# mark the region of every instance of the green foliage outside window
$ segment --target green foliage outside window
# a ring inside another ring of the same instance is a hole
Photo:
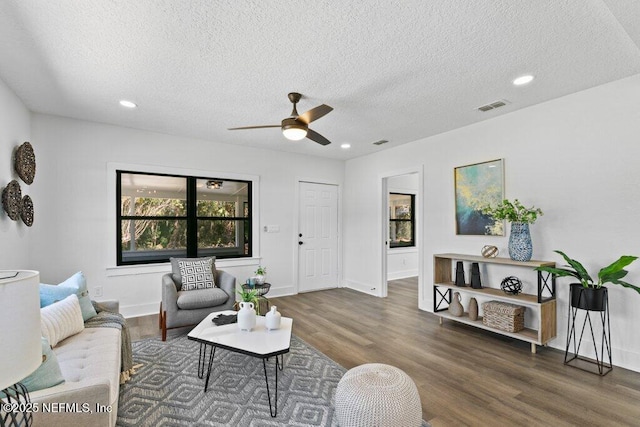
[[[223,258],[251,256],[251,228],[250,207],[251,181],[222,180],[217,188],[209,186],[210,179],[182,176],[160,175],[117,171],[119,204],[118,218],[119,238],[118,265],[154,262],[165,262],[172,256],[206,256],[213,255]]]

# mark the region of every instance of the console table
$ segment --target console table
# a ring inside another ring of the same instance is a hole
[[[503,265],[529,269],[531,274],[536,274],[533,269],[540,266],[555,266],[555,262],[549,261],[530,261],[524,262],[516,261],[506,258],[486,258],[478,256],[450,253],[434,255],[433,311],[440,319],[440,324],[446,319],[466,324],[531,343],[531,352],[536,354],[536,345],[544,345],[556,336],[556,308],[555,279],[553,275],[537,271],[537,293],[512,295],[505,293],[501,289],[493,287],[483,281],[483,288],[477,289],[464,286],[456,286],[452,278],[453,268],[453,261],[473,262],[490,265]],[[479,303],[483,300],[495,300],[518,304],[524,306],[534,314],[535,325],[518,332],[508,332],[484,325],[480,316],[477,320],[471,320],[466,312],[460,317],[454,316],[448,313],[448,306],[452,301],[452,294],[453,290],[477,298]]]

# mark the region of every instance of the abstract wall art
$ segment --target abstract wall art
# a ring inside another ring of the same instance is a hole
[[[456,235],[481,235],[504,236],[504,221],[495,219],[489,215],[483,214],[481,210],[485,206],[490,205],[495,206],[504,199],[504,159],[498,159],[454,168],[455,196]]]

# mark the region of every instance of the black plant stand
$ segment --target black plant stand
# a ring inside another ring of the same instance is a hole
[[[604,294],[602,306],[595,310],[574,307],[574,305],[579,305],[584,306],[587,299],[586,291],[582,289],[579,290],[578,303],[574,304],[570,300],[569,309],[569,319],[567,331],[567,339],[564,362],[565,364],[585,371],[603,376],[607,374],[612,370],[611,351],[610,322],[608,308],[608,293],[606,288],[603,288]],[[580,349],[587,324],[590,332],[595,354],[595,360],[579,355]],[[600,326],[602,331],[600,343],[599,349],[594,328]],[[584,318],[580,327],[580,320],[577,315],[581,312],[584,312]],[[598,371],[587,369],[586,366],[595,365]],[[577,338],[578,328],[580,328],[580,334],[579,339]]]

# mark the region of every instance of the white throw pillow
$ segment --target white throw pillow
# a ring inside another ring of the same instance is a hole
[[[53,348],[61,341],[68,337],[76,334],[80,332],[84,329],[84,323],[79,301],[77,295],[72,294],[64,299],[41,309],[41,328],[42,336],[46,338]]]

